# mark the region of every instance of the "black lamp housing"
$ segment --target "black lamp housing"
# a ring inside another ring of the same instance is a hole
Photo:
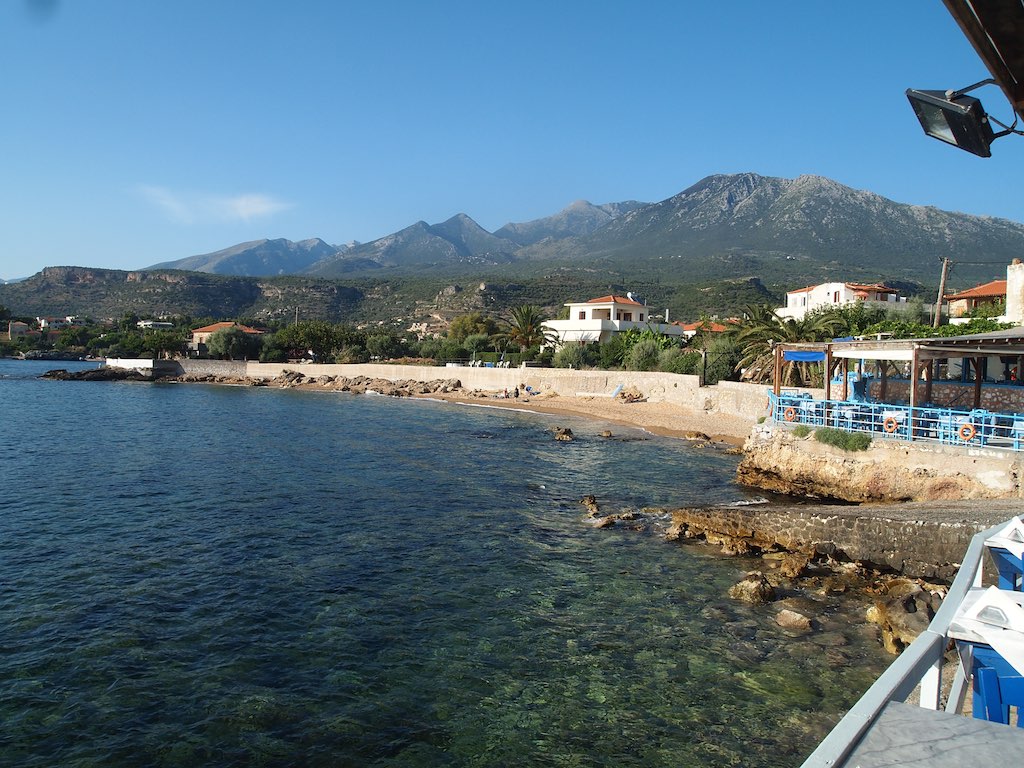
[[[981,157],[991,157],[990,144],[996,137],[989,123],[989,119],[978,99],[958,93],[948,91],[907,89],[906,94],[926,134],[947,143]]]

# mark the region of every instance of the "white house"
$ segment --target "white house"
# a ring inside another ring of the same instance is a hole
[[[569,319],[545,321],[544,327],[557,337],[557,347],[572,342],[581,343],[605,343],[615,334],[634,328],[641,330],[649,328],[669,336],[684,336],[681,326],[665,323],[660,316],[652,316],[650,308],[630,294],[625,297],[610,295],[579,303],[572,302],[565,305],[569,310]]]
[[[843,282],[830,282],[787,292],[787,306],[776,309],[775,314],[782,318],[802,319],[807,313],[819,308],[841,306],[861,302],[872,306],[893,307],[906,302],[906,297],[899,297],[898,290],[879,284],[862,284]]]

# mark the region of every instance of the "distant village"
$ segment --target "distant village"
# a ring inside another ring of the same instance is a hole
[[[764,380],[773,368],[765,359],[773,344],[870,335],[881,337],[951,333],[950,326],[973,324],[974,331],[1024,323],[1024,267],[1016,260],[1007,267],[1007,277],[943,296],[941,324],[935,322],[935,305],[909,299],[884,283],[828,282],[788,290],[784,307],[752,307],[741,317],[676,320],[631,292],[567,301],[556,318],[548,318],[537,307],[517,307],[504,319],[473,311],[453,318],[441,332],[420,322],[403,329],[382,326],[361,328],[301,320],[275,328],[240,319],[195,324],[180,318],[140,318],[132,316],[95,322],[81,316],[10,318],[5,338],[0,337],[5,354],[27,356],[63,355],[100,358],[108,356],[209,357],[271,361],[366,362],[376,360],[397,360],[427,364],[457,363],[482,366],[531,364],[579,368],[616,368],[698,374],[711,381],[726,379]]]

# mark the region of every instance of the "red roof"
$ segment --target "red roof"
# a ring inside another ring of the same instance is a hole
[[[586,303],[612,303],[632,305],[641,306],[645,306],[632,299],[615,295],[609,295],[603,297],[595,298],[587,301]]]
[[[873,291],[881,293],[888,293],[897,294],[898,290],[882,284],[868,284],[844,283],[847,287],[853,290],[862,290]]]
[[[845,282],[841,283],[852,290],[866,290],[873,291],[896,294],[899,290],[880,284],[863,284]],[[787,291],[787,295],[806,292],[825,284],[817,284],[791,291]]]
[[[1005,279],[992,281],[988,283],[974,287],[956,294],[948,294],[943,297],[948,301],[953,300],[977,298],[1001,298],[1006,296],[1007,290],[1007,282]]]
[[[224,321],[200,328],[193,329],[191,333],[212,333],[230,328],[236,327],[246,333],[255,334],[262,334],[262,331],[237,323],[228,321]]]
[[[679,325],[683,330],[696,332],[703,330],[715,333],[720,333],[729,330],[729,326],[724,325],[713,321],[701,321],[689,323],[682,323],[678,321],[672,324]]]

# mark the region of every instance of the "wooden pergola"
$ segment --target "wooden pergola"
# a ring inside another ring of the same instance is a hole
[[[970,362],[974,370],[974,408],[980,408],[982,385],[982,367],[984,358],[995,356],[1016,358],[1015,368],[1020,371],[1024,356],[1024,326],[1005,330],[982,334],[902,340],[864,340],[777,344],[774,349],[775,357],[773,391],[776,396],[780,395],[782,383],[782,368],[786,352],[819,354],[825,370],[824,382],[825,400],[832,400],[831,378],[836,367],[842,365],[842,385],[841,399],[846,400],[849,396],[848,376],[851,361],[873,360],[877,361],[906,362],[910,363],[910,408],[931,400],[935,369],[934,362],[941,359],[958,358]],[[887,369],[883,365],[880,379],[883,399],[886,388]]]

